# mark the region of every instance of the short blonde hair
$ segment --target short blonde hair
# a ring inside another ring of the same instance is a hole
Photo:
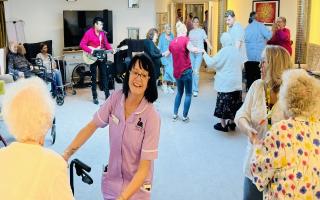
[[[44,81],[37,77],[33,77],[28,79],[21,79],[14,83],[12,85],[9,89],[4,96],[2,109],[3,113],[3,117],[6,124],[10,133],[19,141],[34,141],[39,142],[46,134],[48,130],[52,125],[54,113],[54,108],[55,108],[53,100]]]
[[[269,88],[270,87],[276,94],[279,90],[282,80],[281,78],[282,74],[285,70],[293,68],[293,64],[291,60],[290,56],[287,50],[280,46],[276,45],[267,45],[262,54],[265,58],[267,63],[266,74],[266,82]]]
[[[296,117],[301,116],[306,117],[310,117],[312,116],[318,118],[320,117],[320,80],[317,79],[309,75],[305,70],[301,69],[292,69],[284,72],[282,78],[283,82],[280,88],[279,97],[279,102],[281,107],[288,117]]]
[[[178,21],[176,24],[177,35],[186,34],[187,33],[187,29],[185,25],[186,24],[181,23],[183,22]]]

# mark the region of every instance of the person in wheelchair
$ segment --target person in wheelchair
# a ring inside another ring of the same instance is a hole
[[[12,75],[14,80],[16,80],[22,77],[28,78],[34,75],[33,71],[34,69],[33,65],[25,58],[24,53],[25,55],[24,48],[15,41],[13,41],[9,43],[9,52],[7,56],[8,63],[8,67],[9,73],[10,74]]]
[[[35,76],[27,79],[20,79],[12,84],[11,88],[5,94],[3,101],[2,113],[4,121],[7,126],[10,133],[15,137],[16,141],[11,143],[9,146],[0,149],[0,199],[12,200],[21,199],[33,199],[50,200],[57,199],[70,200],[74,199],[72,193],[68,180],[67,163],[60,155],[53,151],[44,147],[45,138],[46,134],[51,127],[54,116],[55,105],[44,81]]]
[[[63,89],[62,87],[63,87],[62,77],[60,69],[57,69],[57,66],[55,61],[52,57],[52,55],[48,53],[48,45],[44,43],[41,43],[40,46],[40,53],[37,54],[36,58],[41,60],[41,62],[42,66],[46,68],[46,72],[52,78],[51,85],[52,91],[52,95],[56,97],[57,93],[62,93]]]

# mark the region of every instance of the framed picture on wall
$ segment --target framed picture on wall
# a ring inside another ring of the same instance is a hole
[[[254,0],[252,3],[252,10],[256,12],[256,17],[257,21],[264,23],[266,25],[271,25],[275,22],[277,17],[279,17],[279,13],[280,7],[279,0],[267,1],[269,0]]]
[[[128,38],[133,39],[139,39],[139,28],[136,28],[131,27],[127,28],[128,30]]]
[[[128,7],[131,8],[139,8],[139,0],[128,0]]]

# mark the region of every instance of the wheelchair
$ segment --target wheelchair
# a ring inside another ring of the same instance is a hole
[[[72,91],[72,95],[74,95],[77,93],[76,92],[73,87],[73,84],[70,83],[64,84],[60,86],[55,85],[54,74],[54,72],[51,64],[51,69],[47,69],[43,64],[43,62],[41,58],[35,58],[34,61],[35,65],[39,68],[38,74],[37,71],[35,74],[41,78],[46,82],[49,83],[50,81],[51,85],[51,91],[52,95],[56,100],[57,105],[62,106],[64,103],[64,98],[66,94],[65,87],[70,86],[71,86]],[[61,73],[61,69],[59,60],[57,60],[57,68]],[[54,58],[48,57],[52,59]]]

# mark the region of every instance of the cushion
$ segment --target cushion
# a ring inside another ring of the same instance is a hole
[[[48,48],[49,48],[48,53],[52,55],[52,40],[48,40],[46,41],[35,43],[24,43],[23,46],[25,47],[26,51],[25,57],[26,57],[29,62],[34,63],[33,57],[34,59],[36,56],[40,51],[40,44],[43,43],[47,44]]]

